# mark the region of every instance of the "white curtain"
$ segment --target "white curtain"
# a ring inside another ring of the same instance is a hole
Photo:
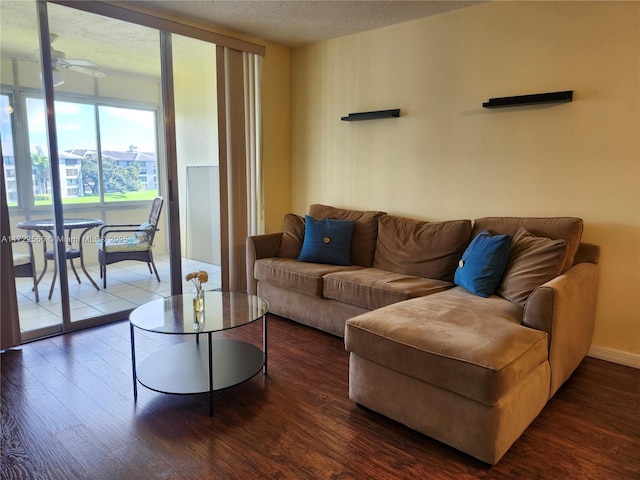
[[[261,57],[256,55],[225,47],[217,46],[218,105],[220,177],[220,201],[222,284],[223,291],[246,291],[246,263],[245,244],[247,236],[263,232],[263,205],[262,196],[260,102],[260,91]]]
[[[247,173],[248,213],[249,217],[248,232],[250,236],[264,233],[263,177],[262,173],[261,98],[261,70],[262,56],[244,52],[243,57],[244,62],[245,98],[245,117],[247,160]]]

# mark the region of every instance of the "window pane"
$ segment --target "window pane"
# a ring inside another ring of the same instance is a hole
[[[95,109],[94,105],[56,101],[55,103],[56,123],[59,153],[62,196],[64,204],[95,203],[100,201],[97,154],[95,116]]]
[[[5,179],[5,185],[7,193],[7,199],[9,207],[18,205],[17,175],[16,174],[13,135],[12,120],[13,108],[8,95],[0,95],[0,136],[1,140]]]
[[[114,201],[131,201],[152,199],[158,195],[158,172],[156,130],[156,111],[99,106],[99,115],[103,178],[105,194],[105,202]]]
[[[46,118],[43,99],[26,98],[29,144],[29,148],[31,159],[32,180],[35,205],[52,205],[50,166],[48,148]]]
[[[99,188],[96,147],[95,107],[92,105],[59,101],[54,101],[56,118],[57,138],[59,151],[62,203],[67,204],[99,202]],[[44,103],[42,99],[27,98],[27,113],[35,205],[51,204],[51,181],[49,167],[49,155],[46,137],[46,127]]]
[[[99,106],[99,116],[101,139],[101,169],[103,178],[101,183],[96,131],[95,110],[94,105],[56,101],[55,106],[63,203],[68,204],[100,202],[100,185],[105,190],[104,201],[132,201],[153,199],[158,193],[158,178],[156,138],[156,111]],[[44,103],[41,99],[27,98],[27,110],[35,205],[51,204],[51,186]]]

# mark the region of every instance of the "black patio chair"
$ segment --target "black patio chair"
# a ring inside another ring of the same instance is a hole
[[[155,234],[158,230],[157,226],[163,204],[163,197],[158,197],[153,200],[147,222],[140,224],[105,224],[99,229],[98,252],[98,258],[100,269],[100,276],[103,280],[103,288],[107,288],[107,265],[123,261],[132,260],[146,262],[150,273],[154,273],[159,283],[160,278],[153,259],[152,248]]]

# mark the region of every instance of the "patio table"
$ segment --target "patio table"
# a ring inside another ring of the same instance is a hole
[[[63,220],[65,234],[66,252],[65,257],[70,263],[78,283],[81,283],[80,278],[76,270],[73,260],[79,258],[81,268],[87,278],[94,287],[99,291],[99,287],[89,274],[85,266],[83,252],[84,237],[87,232],[92,229],[103,224],[103,221],[99,219],[77,218],[68,218]],[[48,298],[51,299],[57,277],[57,269],[55,241],[55,221],[52,219],[37,219],[18,222],[17,227],[24,230],[37,232],[41,240],[39,240],[43,245],[44,267],[42,272],[35,282],[35,288],[39,284],[47,270],[47,260],[54,260],[54,276],[51,285]],[[77,241],[77,248],[74,248],[72,233],[74,229],[82,229]],[[55,246],[51,250],[47,250],[46,245],[45,231],[50,236]],[[28,239],[33,242],[33,238]]]

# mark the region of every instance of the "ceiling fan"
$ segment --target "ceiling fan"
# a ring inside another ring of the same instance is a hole
[[[106,76],[104,72],[94,69],[98,66],[89,60],[77,59],[67,59],[64,52],[57,50],[55,50],[52,45],[51,52],[54,86],[62,85],[65,79],[63,74],[60,70],[66,69],[74,71],[97,78],[102,78]],[[50,44],[53,45],[54,41],[59,37],[55,34],[50,34]],[[39,61],[41,57],[40,51],[36,51],[35,56]]]

